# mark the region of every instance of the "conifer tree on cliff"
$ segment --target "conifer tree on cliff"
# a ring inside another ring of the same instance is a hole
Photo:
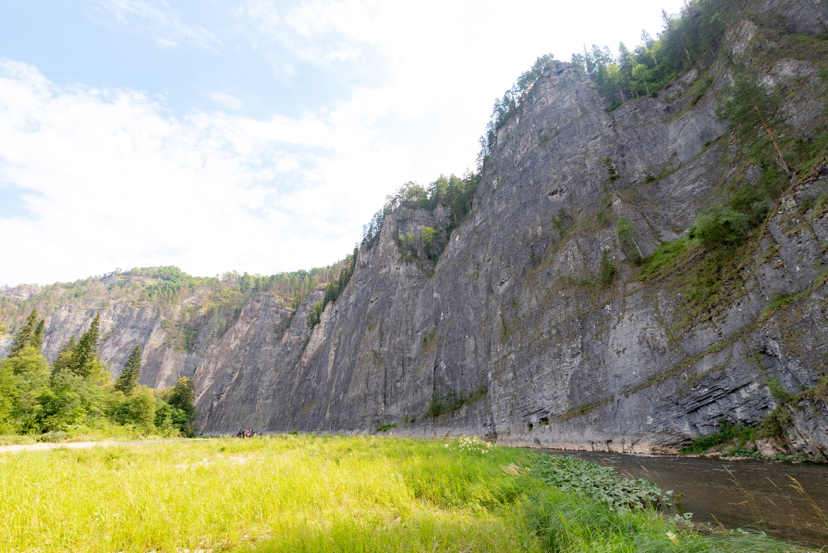
[[[41,319],[36,327],[32,337],[30,345],[40,354],[42,349],[43,338],[45,327],[45,319]]]
[[[96,361],[97,347],[100,334],[99,325],[99,314],[96,315],[89,329],[80,339],[72,352],[72,358],[68,368],[74,373],[82,377],[88,377],[94,370],[94,362]]]
[[[130,395],[135,388],[140,377],[141,361],[141,351],[140,346],[136,346],[130,355],[121,373],[117,378],[115,382],[114,389],[123,392],[126,396]]]
[[[18,356],[24,347],[31,345],[32,339],[35,332],[35,328],[37,321],[37,309],[34,309],[26,321],[26,322],[16,336],[8,354],[8,358],[12,358]]]

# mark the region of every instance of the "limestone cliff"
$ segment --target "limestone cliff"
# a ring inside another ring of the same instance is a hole
[[[568,64],[559,63],[536,84],[522,113],[500,129],[469,219],[453,233],[437,264],[405,258],[394,238],[411,228],[440,225],[424,212],[401,208],[384,222],[377,246],[361,249],[356,270],[345,293],[327,309],[309,336],[302,308],[267,362],[245,365],[227,388],[199,386],[205,432],[224,432],[252,424],[268,431],[370,431],[395,423],[394,433],[421,434],[471,433],[494,436],[509,444],[645,452],[674,452],[697,435],[711,433],[723,420],[754,425],[781,403],[768,384],[777,381],[790,393],[811,387],[826,374],[826,253],[828,222],[824,204],[814,201],[828,189],[828,168],[795,181],[766,225],[753,239],[714,302],[690,303],[687,278],[702,261],[700,252],[677,261],[673,271],[663,270],[645,279],[626,257],[614,228],[619,216],[631,219],[637,231],[637,246],[646,257],[662,243],[683,237],[699,212],[733,179],[749,178],[716,111],[733,73],[719,62],[686,73],[657,97],[628,102],[609,114],[588,77]],[[807,136],[824,123],[824,91],[813,62],[784,54],[768,62],[762,51],[773,46],[748,17],[727,33],[728,58],[749,67],[764,82],[791,88],[784,107],[790,123]],[[790,407],[793,421],[786,436],[794,450],[825,454],[828,449],[828,411],[824,399],[801,398],[799,407]],[[788,32],[819,32],[828,18],[825,4],[788,2],[783,7],[762,3],[762,10],[776,9]],[[620,273],[607,289],[594,285],[605,249]],[[437,416],[427,416],[433,402],[459,407]],[[608,182],[607,159],[621,177]],[[782,294],[793,300],[779,307],[771,302]]]
[[[307,317],[323,293],[315,290],[294,310],[277,295],[251,295],[230,320],[218,324],[207,314],[188,348],[169,346],[169,321],[178,320],[175,311],[203,305],[197,294],[166,312],[124,304],[59,306],[49,318],[46,351],[50,355],[102,307],[103,357],[117,366],[137,342],[147,349],[142,383],[169,387],[180,374],[194,378],[203,431],[211,435],[251,427],[266,431],[372,432],[393,424],[392,432],[412,435],[479,434],[517,445],[671,454],[700,434],[712,433],[723,421],[756,426],[777,406],[788,414],[785,437],[791,450],[828,456],[828,408],[824,390],[812,388],[828,375],[828,164],[795,177],[764,225],[726,263],[710,273],[710,253],[694,246],[672,257],[668,264],[645,272],[618,238],[617,221],[626,217],[635,229],[635,250],[648,257],[664,243],[683,238],[699,213],[716,201],[735,181],[752,183],[760,176],[743,158],[717,111],[737,63],[763,82],[785,91],[783,109],[789,125],[804,137],[814,137],[826,124],[825,85],[807,52],[775,39],[780,29],[795,39],[826,31],[826,2],[761,0],[727,31],[719,58],[685,73],[656,96],[632,100],[609,112],[588,76],[568,63],[554,63],[535,84],[520,113],[503,125],[487,160],[471,214],[450,236],[437,262],[402,252],[398,237],[428,227],[445,230],[446,214],[404,205],[385,219],[376,242],[361,248],[350,284],[322,313],[320,323],[310,329]],[[603,258],[618,270],[609,285],[598,284]],[[703,276],[715,282],[699,289]]]

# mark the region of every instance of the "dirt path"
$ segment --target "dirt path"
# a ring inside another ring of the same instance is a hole
[[[187,440],[177,439],[171,439],[167,440],[132,441],[128,442],[109,441],[87,442],[48,443],[25,444],[0,446],[0,453],[14,453],[22,451],[41,451],[61,448],[72,449],[81,449],[94,447],[98,446],[102,447],[117,446],[130,446],[177,442],[188,441],[205,441],[201,439]]]

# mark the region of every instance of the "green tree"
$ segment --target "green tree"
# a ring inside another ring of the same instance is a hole
[[[155,426],[157,408],[155,396],[151,390],[145,386],[136,386],[129,395],[125,397],[118,391],[113,394],[110,416],[114,421],[120,424],[133,424],[147,431],[152,431]]]
[[[98,360],[94,359],[90,364],[94,367],[94,372],[87,376],[82,376],[69,371],[53,372],[49,381],[49,387],[41,393],[40,401],[42,408],[37,418],[37,422],[40,431],[50,431],[65,430],[68,426],[81,423],[86,419],[95,419],[103,416],[109,395],[104,387],[106,376]]]
[[[11,394],[10,398],[3,402],[6,406],[11,405],[10,422],[17,432],[31,432],[40,430],[36,420],[41,407],[39,397],[43,391],[48,389],[49,377],[48,361],[34,348],[30,345],[21,349],[16,356],[0,361],[0,371],[4,376],[0,377],[4,382],[3,387]],[[10,388],[10,377],[13,384]]]
[[[17,389],[13,372],[4,362],[0,362],[0,433],[10,433],[15,431],[12,422],[11,416],[15,406],[17,393]]]
[[[173,418],[175,409],[165,402],[161,401],[156,403],[156,407],[154,425],[158,430],[165,434],[172,432],[174,428]]]
[[[8,356],[10,358],[17,356],[22,349],[30,345],[37,323],[37,309],[34,309],[29,316],[21,329],[17,334],[10,348]]]
[[[603,288],[607,288],[613,282],[617,269],[611,262],[608,250],[603,250],[600,267],[599,282]]]
[[[35,348],[39,353],[42,349],[42,345],[45,326],[45,319],[41,319],[36,327],[31,340],[31,346]]]
[[[690,239],[698,239],[706,249],[712,250],[720,246],[726,246],[739,243],[750,234],[751,225],[750,219],[746,214],[736,211],[728,206],[716,206],[705,212],[697,215],[695,222],[689,233]]]
[[[52,374],[54,375],[69,369],[72,363],[73,351],[76,344],[74,335],[69,338],[69,339],[61,349],[56,360],[52,366]]]
[[[96,373],[97,349],[100,332],[99,326],[100,322],[100,315],[97,313],[92,322],[88,331],[83,335],[74,348],[72,352],[72,359],[69,367],[72,372],[83,377],[87,377]]]
[[[130,422],[146,430],[152,430],[154,427],[156,412],[155,398],[151,390],[145,386],[138,386],[133,392],[127,400],[126,411],[129,417]]]
[[[129,396],[135,388],[140,377],[141,363],[141,347],[137,345],[130,355],[121,373],[117,378],[114,385],[114,389],[122,392],[125,396]]]
[[[424,251],[429,259],[436,259],[437,255],[436,255],[436,230],[431,227],[424,227],[421,234],[422,235]]]
[[[616,232],[623,249],[627,256],[635,261],[637,261],[644,257],[635,239],[636,237],[636,230],[631,220],[628,217],[620,216],[616,228]],[[631,248],[636,248],[634,253]]]
[[[324,308],[323,302],[316,302],[313,307],[308,314],[307,321],[309,327],[312,328],[316,326],[321,320],[321,315]]]
[[[174,409],[173,416],[173,422],[181,431],[188,435],[192,436],[195,429],[193,423],[197,415],[194,403],[195,399],[195,391],[193,382],[185,377],[181,377],[178,381],[176,385],[170,392],[167,398],[167,403]],[[176,414],[175,410],[181,412]]]
[[[764,162],[775,157],[790,178],[791,173],[778,142],[779,128],[783,123],[783,119],[778,118],[780,99],[778,92],[770,92],[753,78],[749,77],[742,73],[737,73],[727,98],[719,114],[727,121],[738,139],[744,146],[746,152],[754,161]],[[771,145],[775,151],[775,156],[770,152]]]
[[[631,73],[636,83],[642,83],[645,89],[647,95],[650,95],[650,91],[648,81],[651,77],[651,73],[644,64],[636,64]]]
[[[39,409],[35,412],[30,431],[46,432],[53,431],[65,431],[70,425],[79,424],[86,415],[81,395],[79,391],[83,386],[83,378],[68,372],[62,372],[52,379],[50,386],[41,390],[37,398]]]

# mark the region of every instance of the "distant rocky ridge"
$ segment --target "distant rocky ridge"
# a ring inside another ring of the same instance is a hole
[[[634,224],[637,248],[647,257],[663,243],[681,238],[729,182],[759,178],[741,159],[717,111],[733,72],[719,62],[688,71],[658,95],[627,102],[609,113],[588,77],[570,64],[557,62],[536,83],[522,112],[498,130],[497,147],[490,153],[470,216],[454,231],[436,263],[403,254],[397,237],[447,227],[446,214],[403,205],[385,219],[376,243],[360,248],[354,273],[343,293],[325,308],[319,324],[310,329],[307,318],[323,291],[312,291],[296,309],[276,294],[251,295],[231,313],[207,310],[211,292],[197,288],[173,306],[141,306],[133,300],[48,298],[29,286],[2,291],[2,307],[39,304],[48,316],[44,350],[51,360],[70,334],[79,334],[100,311],[103,342],[100,352],[116,373],[136,343],[144,347],[144,385],[170,387],[182,375],[194,379],[204,434],[229,433],[244,427],[267,431],[374,432],[383,427],[404,435],[476,434],[511,445],[672,454],[697,436],[713,432],[723,422],[757,425],[777,406],[790,416],[784,439],[787,450],[828,457],[828,406],[823,391],[813,389],[828,372],[828,164],[796,177],[765,225],[756,232],[713,298],[691,302],[692,277],[704,263],[703,254],[690,252],[646,277],[619,241],[615,223],[623,216]],[[775,24],[788,33],[825,33],[828,10],[825,2],[764,0],[731,27],[721,48],[763,82],[787,90],[783,107],[789,126],[810,137],[826,125],[826,98],[818,67],[805,56],[778,47],[765,29]],[[597,286],[604,250],[617,272],[610,287]],[[202,318],[183,346],[177,325],[184,313]],[[752,14],[776,16],[760,26]],[[607,179],[607,159],[619,177]]]

